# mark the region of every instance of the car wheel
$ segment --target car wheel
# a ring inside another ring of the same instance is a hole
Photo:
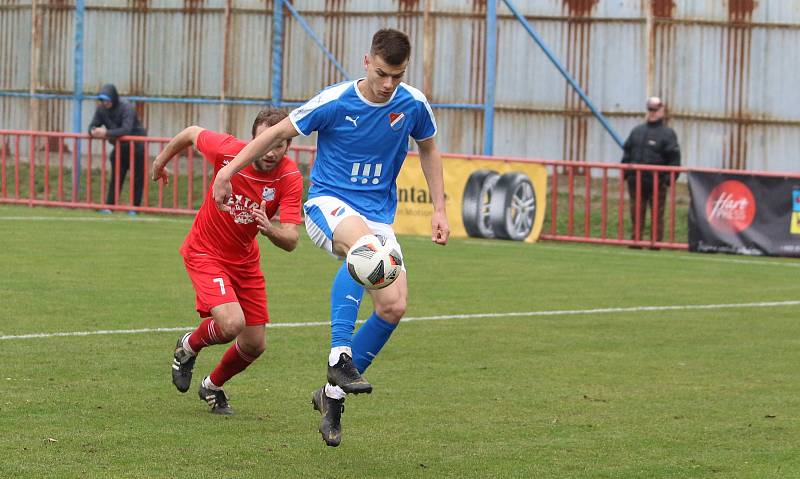
[[[467,234],[471,237],[490,238],[494,236],[489,219],[489,207],[493,193],[493,187],[500,177],[498,173],[491,170],[482,169],[474,172],[469,176],[462,197],[462,220]]]
[[[501,176],[494,185],[489,211],[490,218],[489,222],[495,237],[500,238],[520,241],[526,239],[532,230],[536,209],[536,201],[534,188],[530,180],[525,174],[517,172],[510,172]]]

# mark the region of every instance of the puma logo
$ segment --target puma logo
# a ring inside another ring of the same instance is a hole
[[[354,118],[348,115],[344,118],[348,121],[352,122],[355,128],[356,126],[357,128],[357,120],[359,119],[359,115]]]
[[[358,305],[360,305],[360,300],[348,294],[349,295],[346,295],[345,299],[348,299],[353,301]]]

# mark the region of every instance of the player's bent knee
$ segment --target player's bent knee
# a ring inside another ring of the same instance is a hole
[[[344,257],[347,253],[350,247],[360,238],[366,235],[373,234],[362,218],[358,216],[351,216],[344,219],[337,227],[334,231],[332,236],[333,240],[333,251],[340,256]]]
[[[219,326],[225,341],[228,342],[235,338],[244,330],[245,324],[245,320],[243,316],[230,316],[219,320],[215,319]]]
[[[401,299],[396,299],[398,300],[375,304],[375,310],[377,315],[384,320],[390,323],[397,324],[405,314],[406,310],[406,302]]]

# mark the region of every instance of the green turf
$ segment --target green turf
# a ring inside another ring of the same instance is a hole
[[[799,300],[799,261],[550,243],[528,244],[482,240],[455,240],[442,249],[423,238],[402,237],[410,278],[408,318],[574,310],[549,316],[485,316],[403,323],[365,376],[376,386],[373,395],[347,398],[342,446],[328,449],[316,431],[320,416],[310,407],[310,393],[324,381],[329,331],[325,326],[268,329],[268,350],[256,364],[226,385],[237,415],[225,419],[208,414],[193,388],[185,396],[176,392],[168,377],[175,332],[0,340],[0,477],[224,477],[350,477],[787,478],[799,475],[800,385],[797,380],[800,305],[602,312],[575,311],[614,308],[754,303]],[[189,326],[196,323],[193,294],[177,251],[190,225],[191,219],[142,215],[133,220],[125,215],[100,216],[86,211],[0,206],[0,335]],[[273,323],[326,322],[329,281],[338,265],[303,238],[297,251],[289,255],[261,241]],[[217,347],[202,352],[196,365],[197,375],[209,372],[224,349]]]

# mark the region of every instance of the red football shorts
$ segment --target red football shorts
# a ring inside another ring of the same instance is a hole
[[[196,293],[196,308],[201,318],[211,317],[210,311],[213,307],[230,302],[238,302],[243,310],[246,326],[252,326],[266,324],[269,320],[264,276],[257,263],[240,265],[223,262],[204,256],[192,255],[188,258],[184,257],[184,263]]]

